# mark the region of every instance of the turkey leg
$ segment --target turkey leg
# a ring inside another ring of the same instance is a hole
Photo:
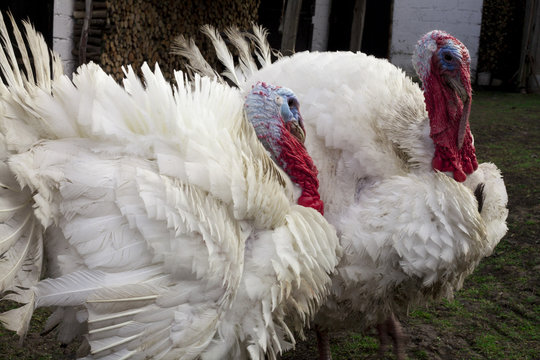
[[[390,339],[391,337],[393,341],[394,351],[397,360],[405,360],[404,339],[404,335],[399,320],[392,314],[382,323],[377,325],[378,334],[380,343],[379,352],[380,357],[384,359],[384,354],[386,351]]]
[[[328,332],[327,330],[323,330],[320,328],[316,326],[315,329],[317,340],[319,355],[319,360],[332,360],[330,348],[329,337]]]

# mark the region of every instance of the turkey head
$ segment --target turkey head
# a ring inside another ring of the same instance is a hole
[[[471,104],[470,59],[467,48],[457,39],[443,31],[435,30],[423,36],[417,44],[413,58],[413,64],[422,82],[426,107],[430,121],[430,134],[435,146],[435,150],[432,165],[435,170],[452,173],[455,180],[459,182],[465,181],[468,175],[478,168],[472,136],[469,125],[469,117]]]
[[[299,102],[293,92],[289,89],[271,85],[259,81],[251,90],[246,98],[245,106],[247,118],[253,126],[258,138],[270,154],[272,158],[303,191],[298,200],[298,204],[316,209],[323,215],[323,203],[318,192],[319,183],[317,177],[318,171],[303,144],[305,137],[303,122],[299,109]]]

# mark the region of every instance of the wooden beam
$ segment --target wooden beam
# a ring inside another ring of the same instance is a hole
[[[356,0],[353,12],[353,17],[351,29],[351,33],[350,50],[354,52],[361,51],[362,40],[363,34],[365,15],[366,9],[366,0]]]
[[[83,27],[82,26],[81,36],[79,44],[79,65],[86,63],[86,57],[88,37],[89,24],[92,17],[92,0],[85,0],[85,13]]]
[[[300,12],[302,4],[302,0],[288,0],[285,14],[284,19],[283,36],[282,34],[281,50],[282,54],[287,55],[294,53],[295,49],[296,40],[299,20]]]
[[[527,0],[526,4],[524,24],[521,50],[520,65],[518,72],[518,85],[522,92],[527,92],[530,78],[535,83],[536,87],[540,88],[536,75],[536,71],[540,70],[540,66],[535,69],[534,65],[538,61],[537,57],[540,52],[539,50],[540,44],[540,33],[539,28],[540,24],[539,20],[540,12],[540,5],[538,0]]]

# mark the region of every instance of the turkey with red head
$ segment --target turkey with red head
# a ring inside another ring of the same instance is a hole
[[[507,194],[500,172],[492,163],[477,164],[469,120],[471,89],[468,51],[460,41],[442,31],[432,31],[421,38],[415,51],[414,62],[423,83],[422,90],[400,69],[383,59],[352,52],[301,52],[272,62],[264,31],[255,26],[253,34],[241,34],[236,30],[228,30],[227,35],[239,54],[237,66],[219,34],[207,26],[204,31],[213,41],[218,56],[228,69],[223,73],[246,93],[255,82],[265,81],[292,89],[302,104],[303,125],[308,133],[305,144],[319,171],[320,194],[325,206],[324,217],[336,227],[344,253],[336,269],[331,294],[314,321],[320,333],[338,328],[378,325],[383,340],[388,330],[396,337],[398,358],[404,358],[397,315],[404,313],[410,306],[453,295],[483,257],[488,256],[506,232]],[[194,43],[179,37],[175,51],[189,60],[193,70],[209,76],[218,76],[197,52]],[[321,335],[321,359],[330,358],[327,338]],[[248,42],[253,42],[255,55],[250,55]],[[262,67],[257,69],[256,60]]]

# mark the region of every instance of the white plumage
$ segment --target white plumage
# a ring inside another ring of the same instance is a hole
[[[507,196],[500,172],[494,164],[484,163],[461,184],[446,174],[433,169],[435,146],[430,134],[430,123],[422,91],[404,72],[387,61],[360,53],[342,52],[301,52],[269,64],[266,56],[266,65],[254,73],[241,64],[225,73],[231,80],[244,79],[236,84],[245,92],[258,80],[285,86],[295,91],[300,103],[307,135],[306,146],[319,170],[320,192],[325,205],[325,218],[336,227],[344,253],[333,277],[332,292],[324,307],[317,315],[316,322],[320,329],[334,329],[339,327],[377,324],[416,303],[423,303],[433,298],[451,297],[482,258],[489,255],[506,232]],[[482,212],[474,193],[480,184],[484,185]],[[466,106],[471,101],[454,97],[447,101]],[[259,36],[255,51],[260,59],[262,40]],[[219,44],[223,40],[207,29],[214,43]],[[192,51],[188,57],[204,62]],[[181,40],[177,47],[187,50]],[[226,57],[218,50],[218,58]],[[213,73],[200,71],[209,77]],[[229,76],[235,70],[239,75]]]
[[[43,38],[25,23],[32,63],[15,26],[17,47],[21,50],[25,71],[20,71],[5,25],[0,17],[0,29],[5,50],[0,51],[0,64],[6,83],[0,83],[0,125],[1,129],[0,200],[0,290],[10,292],[5,298],[22,302],[24,306],[0,315],[6,327],[24,335],[35,306],[58,306],[46,326],[59,325],[59,339],[67,343],[80,333],[86,333],[90,359],[175,359],[274,358],[294,341],[292,330],[301,330],[325,298],[340,250],[334,230],[316,210],[295,205],[295,185],[272,161],[244,117],[244,99],[238,90],[200,76],[187,83],[182,73],[175,73],[176,86],[171,88],[159,71],[143,66],[144,84],[128,67],[122,88],[95,64],[81,66],[71,81],[61,74],[57,57],[50,58]],[[47,278],[39,282],[44,249],[48,262]]]

